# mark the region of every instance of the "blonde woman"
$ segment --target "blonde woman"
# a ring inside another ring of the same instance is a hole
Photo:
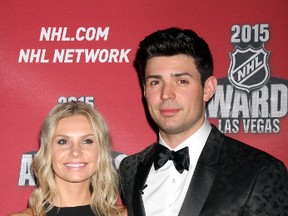
[[[19,213],[13,214],[10,216],[23,216],[27,215],[48,216],[107,216],[127,215],[125,207],[116,205],[119,193],[118,188],[118,177],[112,163],[111,152],[111,144],[110,133],[104,120],[100,114],[92,107],[82,102],[68,102],[57,106],[51,111],[42,126],[40,137],[40,148],[33,160],[33,169],[38,183],[36,188],[29,198],[29,208]]]

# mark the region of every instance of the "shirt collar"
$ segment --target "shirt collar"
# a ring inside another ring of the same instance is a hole
[[[208,137],[210,133],[212,127],[211,126],[207,119],[205,117],[205,120],[201,127],[193,134],[175,148],[174,151],[177,151],[187,146],[189,147],[189,153],[191,165],[196,165],[196,164]],[[165,142],[162,138],[160,132],[159,135],[159,144],[163,145],[169,149],[171,150],[171,149]]]

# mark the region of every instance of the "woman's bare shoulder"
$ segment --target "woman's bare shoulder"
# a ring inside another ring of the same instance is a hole
[[[119,205],[117,207],[121,214],[121,216],[127,216],[127,208],[125,206]]]
[[[17,213],[13,213],[7,216],[29,216],[33,215],[32,212],[33,211],[29,208],[26,209],[22,211]]]

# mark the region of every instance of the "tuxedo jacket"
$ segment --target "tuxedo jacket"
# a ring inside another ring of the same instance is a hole
[[[287,169],[283,163],[275,158],[266,153],[226,136],[219,131],[216,127],[212,125],[212,129],[200,156],[198,161],[185,198],[178,216],[284,216],[288,216],[288,178]],[[119,169],[121,188],[121,195],[122,201],[127,207],[129,216],[146,216],[141,193],[142,194],[146,180],[153,162],[155,150],[158,143],[154,143],[139,153],[129,156],[122,160]],[[166,192],[169,193],[168,187]]]

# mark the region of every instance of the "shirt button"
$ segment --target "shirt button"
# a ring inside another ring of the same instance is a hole
[[[175,183],[177,181],[174,179],[172,179],[172,183]]]

